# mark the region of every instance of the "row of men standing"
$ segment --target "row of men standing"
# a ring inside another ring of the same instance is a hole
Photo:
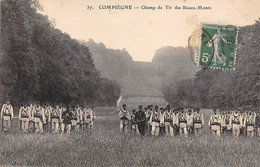
[[[208,125],[210,127],[212,134],[215,134],[219,136],[222,134],[231,134],[231,133],[235,136],[240,136],[241,133],[251,137],[257,136],[260,137],[260,114],[259,112],[257,113],[249,110],[247,111],[242,112],[237,109],[233,111],[221,110],[213,109],[214,114],[210,117]]]
[[[151,105],[146,107],[144,111],[142,106],[140,106],[138,111],[132,110],[133,114],[132,117],[126,109],[125,103],[119,113],[120,121],[120,128],[121,132],[125,132],[129,123],[131,124],[131,130],[137,131],[138,130],[141,135],[144,135],[146,131],[154,136],[158,136],[161,134],[165,134],[168,136],[174,136],[178,134],[183,135],[187,137],[192,134],[199,135],[204,125],[204,117],[199,108],[189,109],[186,113],[183,107],[177,108],[172,110],[169,104],[166,108],[155,106]]]
[[[78,105],[77,107],[73,106],[67,106],[66,108],[58,105],[53,106],[49,105],[45,105],[41,106],[39,104],[35,105],[31,104],[27,104],[25,105],[21,105],[18,116],[20,121],[20,133],[27,133],[29,130],[34,131],[37,133],[51,132],[54,133],[65,133],[69,134],[72,127],[77,134],[81,130],[87,129],[91,129],[94,123],[96,117],[95,113],[91,108],[87,107],[83,108]],[[1,117],[3,121],[3,131],[6,132],[10,131],[11,122],[10,122],[13,118],[13,108],[9,101],[8,103],[4,104],[1,110]]]

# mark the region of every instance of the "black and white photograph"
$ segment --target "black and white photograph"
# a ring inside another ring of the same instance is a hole
[[[0,76],[0,166],[74,166],[93,167],[123,166],[198,167],[260,167],[260,0],[254,0],[85,0],[0,0],[1,11]]]

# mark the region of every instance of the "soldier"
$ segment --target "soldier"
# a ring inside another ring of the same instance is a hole
[[[184,108],[180,108],[180,112],[178,117],[179,119],[179,126],[180,130],[179,128],[180,135],[185,135],[185,137],[188,137],[187,126],[187,115],[184,111]]]
[[[231,134],[231,131],[232,127],[229,123],[230,118],[231,114],[230,111],[227,111],[225,115],[225,120],[226,128],[224,132],[227,134]]]
[[[84,109],[84,108],[80,106],[78,106],[77,110],[79,114],[79,122],[80,130],[83,131],[84,130],[83,125],[84,125],[83,122],[83,115],[84,111],[83,113]]]
[[[195,111],[193,119],[194,121],[194,131],[196,136],[202,135],[201,134],[201,132],[204,125],[204,118],[203,113],[200,113],[200,109],[199,107],[195,109],[196,113]]]
[[[127,131],[127,127],[129,123],[130,117],[130,115],[126,108],[126,104],[123,104],[122,107],[119,112],[120,124],[120,132],[123,133]]]
[[[158,136],[159,134],[160,119],[158,110],[158,106],[155,106],[155,109],[152,113],[150,117],[150,123],[152,126],[151,134],[154,136]]]
[[[75,130],[75,133],[79,133],[79,129],[80,117],[79,113],[77,109],[76,107],[75,109],[74,105],[71,109],[70,107],[70,112],[72,113],[71,126],[71,128]]]
[[[173,122],[173,115],[170,105],[167,105],[165,115],[165,131],[167,136],[171,136],[175,135],[172,133],[174,133],[172,124]]]
[[[230,123],[228,124],[232,125],[232,132],[234,136],[239,136],[240,134],[240,129],[243,125],[242,117],[238,112],[238,110],[234,110],[236,111],[230,116]]]
[[[221,134],[223,134],[225,129],[226,129],[226,123],[225,118],[225,114],[223,110],[219,110],[219,112],[221,119]]]
[[[142,110],[142,105],[139,105],[139,110],[136,114],[136,121],[138,126],[138,130],[141,135],[144,136],[145,132],[146,118],[145,112]]]
[[[173,122],[172,120],[173,130],[173,135],[177,135],[178,134],[178,130],[179,126],[178,128],[179,122],[178,109],[175,109],[174,113],[172,117]]]
[[[73,115],[72,117],[72,113],[71,110],[69,106],[67,106],[67,108],[62,112],[62,116],[60,117],[62,117],[61,132],[63,135],[66,130],[66,134],[70,135],[71,127],[71,122]]]
[[[221,116],[217,113],[217,109],[213,109],[214,115],[211,115],[210,119],[209,120],[208,126],[210,126],[211,131],[213,135],[217,134],[215,135],[219,136],[222,134],[220,133],[221,129],[221,121],[222,123],[221,118]]]
[[[13,108],[11,104],[10,105],[10,101],[7,101],[5,105],[4,103],[1,110],[2,128],[2,131],[6,132],[5,133],[9,131],[10,130],[11,122],[12,118],[13,120]]]
[[[32,115],[35,125],[35,133],[43,133],[43,121],[45,120],[44,113],[43,109],[41,108],[39,104],[38,104],[35,109]]]
[[[19,114],[20,126],[21,133],[26,133],[28,132],[29,122],[30,118],[31,120],[31,114],[29,109],[24,105],[22,105],[19,110]]]
[[[31,104],[27,104],[26,108],[28,108],[30,114],[29,125],[29,132],[34,132],[35,130],[35,125],[33,117],[33,113],[35,112],[35,105]]]
[[[258,111],[256,115],[255,124],[256,133],[256,137],[260,137],[260,112]]]
[[[84,109],[83,118],[84,125],[85,127],[83,128],[90,129],[91,129],[91,124],[93,120],[93,115],[92,111],[88,106],[85,111]]]
[[[246,132],[247,136],[254,137],[255,133],[254,135],[255,131],[254,132],[255,128],[254,130],[255,126],[255,123],[256,117],[253,113],[252,111],[248,113],[250,114],[246,116],[244,120],[244,125]]]
[[[131,134],[133,130],[135,133],[139,133],[138,128],[137,122],[136,119],[136,115],[137,113],[135,109],[132,110],[131,120],[130,118],[131,128]]]
[[[43,108],[44,112],[44,117],[46,118],[44,122],[43,123],[43,130],[45,133],[50,131],[50,127],[51,117],[51,107],[49,105],[45,105]]]
[[[149,105],[147,108],[146,115],[146,120],[150,120],[150,117],[153,111],[153,105]],[[150,121],[147,121],[146,126],[146,131],[149,133],[147,134],[151,134],[152,124],[151,126]]]
[[[159,133],[160,135],[164,135],[165,133],[165,109],[162,107],[161,106],[159,116],[160,120]]]
[[[192,110],[190,107],[188,110],[188,113],[186,117],[187,117],[187,130],[188,136],[192,134],[193,130],[194,126],[193,128],[193,116],[194,118],[192,111]]]
[[[56,105],[56,107],[52,109],[51,114],[51,124],[53,133],[57,133],[55,134],[59,133],[59,124],[61,120],[61,110],[60,110],[58,105]]]
[[[92,129],[94,124],[95,118],[96,120],[96,115],[94,111],[92,110],[94,110],[94,106],[92,106],[91,110],[90,108],[92,116],[92,120],[89,125],[89,129]]]

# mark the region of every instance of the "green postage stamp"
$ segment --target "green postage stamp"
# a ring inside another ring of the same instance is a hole
[[[235,69],[234,66],[236,62],[236,50],[238,31],[238,27],[230,25],[205,24],[202,24],[202,30],[201,34],[200,45],[199,60],[198,65],[203,68],[223,69],[227,69],[231,70]]]

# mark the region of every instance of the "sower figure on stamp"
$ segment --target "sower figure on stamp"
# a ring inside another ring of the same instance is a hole
[[[130,115],[126,108],[126,104],[123,104],[122,107],[119,112],[120,124],[120,131],[121,133],[125,133],[127,131],[128,123],[129,125]]]
[[[196,136],[202,135],[201,134],[201,132],[204,125],[204,117],[202,113],[200,113],[200,109],[199,107],[195,109],[196,111],[194,114],[194,132]]]
[[[221,116],[217,113],[217,109],[213,109],[214,114],[212,115],[211,116],[209,120],[208,126],[210,127],[211,131],[212,134],[215,135],[219,136],[221,135],[220,130],[221,132]]]
[[[142,108],[142,104],[141,106],[140,104],[138,112],[136,114],[136,119],[138,127],[138,129],[139,133],[143,136],[145,135],[145,131],[146,121],[146,117],[145,113]]]
[[[2,131],[6,132],[5,133],[9,131],[11,126],[11,120],[12,120],[14,115],[13,114],[13,108],[11,104],[10,105],[10,101],[7,101],[6,104],[3,104],[1,111],[2,128]]]

